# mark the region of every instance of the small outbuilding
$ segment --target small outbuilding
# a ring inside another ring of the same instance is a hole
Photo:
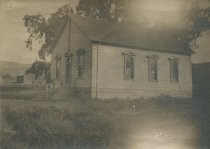
[[[24,83],[24,74],[18,74],[17,77],[16,82],[19,83]]]

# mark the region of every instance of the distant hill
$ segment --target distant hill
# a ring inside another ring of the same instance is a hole
[[[7,73],[11,75],[13,77],[15,77],[19,74],[25,74],[25,71],[32,65],[30,64],[24,64],[16,62],[12,62],[0,61],[0,76],[4,74],[8,74]]]

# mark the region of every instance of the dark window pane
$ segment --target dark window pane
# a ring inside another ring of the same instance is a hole
[[[134,79],[134,58],[130,55],[125,55],[125,79],[129,80]]]
[[[71,72],[71,59],[72,57],[71,56],[67,56],[66,59],[66,79],[68,80],[70,78]]]
[[[84,64],[85,58],[85,57],[84,53],[80,53],[78,56],[78,78],[79,78],[83,77],[84,73],[84,66],[85,62]]]
[[[178,64],[176,60],[170,60],[170,74],[171,82],[178,82]]]
[[[149,68],[148,73],[148,80],[151,81],[157,81],[158,77],[157,72],[157,61],[155,57],[149,57],[148,60],[148,70]]]
[[[61,64],[61,57],[57,56],[56,56],[55,60],[56,58],[56,79],[60,78]]]

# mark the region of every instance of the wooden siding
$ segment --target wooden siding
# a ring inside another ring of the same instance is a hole
[[[172,54],[161,52],[157,52],[147,51],[132,49],[101,45],[94,44],[92,51],[93,56],[92,63],[92,97],[105,98],[132,98],[149,97],[163,95],[167,95],[183,97],[192,97],[192,82],[191,61],[190,56],[176,54]],[[135,54],[134,59],[134,80],[124,80],[124,55],[121,53],[128,53],[130,52]],[[147,56],[155,55],[159,59],[157,60],[158,66],[158,82],[148,82],[148,60]],[[170,67],[169,58],[178,58],[179,79],[178,83],[170,83]]]
[[[62,81],[65,80],[65,59],[64,54],[66,53],[68,46],[68,31],[67,27],[65,27],[62,32],[60,36],[60,38],[58,38],[58,40],[53,50],[53,52],[51,60],[51,79],[55,81],[56,79],[56,56],[60,56],[61,58],[61,70],[60,72],[61,76],[58,81],[60,82],[62,79]]]
[[[91,65],[92,63],[91,58],[92,54],[91,47],[91,43],[89,39],[85,36],[83,34],[76,26],[75,24],[71,22],[71,24],[70,41],[68,41],[69,30],[68,25],[66,25],[62,32],[60,37],[57,42],[57,43],[54,48],[54,51],[52,55],[51,70],[51,79],[55,81],[58,85],[59,86],[63,81],[62,85],[67,84],[68,87],[73,88],[83,88],[87,88],[89,89],[85,89],[89,92],[90,95],[91,79],[91,73],[92,75],[91,69]],[[78,57],[77,52],[80,48],[85,50],[85,60],[84,73],[83,77],[79,79],[77,75],[78,71]],[[68,46],[68,42],[70,42],[70,52],[73,54],[72,59],[71,68],[71,72],[70,74],[71,76],[67,83],[66,81],[66,60],[65,53],[67,52]],[[57,81],[56,78],[55,74],[56,68],[56,62],[55,57],[56,55],[61,56],[61,76]]]
[[[71,52],[73,53],[72,64],[72,78],[70,81],[71,85],[74,87],[91,87],[91,63],[92,65],[91,56],[92,56],[91,43],[89,39],[76,27],[74,23],[72,23],[71,28],[71,43],[70,41],[71,47]],[[85,52],[85,61],[84,70],[84,74],[82,78],[78,78],[78,58],[77,51],[81,49],[83,49]]]

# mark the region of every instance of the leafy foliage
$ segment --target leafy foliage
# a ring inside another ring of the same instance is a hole
[[[32,65],[27,71],[26,69],[26,74],[33,74],[35,78],[35,80],[42,76],[44,76],[44,78],[48,83],[50,80],[50,64],[42,61],[35,61]]]
[[[49,18],[46,18],[40,14],[34,15],[25,15],[23,19],[24,20],[24,24],[27,29],[27,31],[29,34],[29,36],[27,40],[26,41],[26,47],[30,49],[32,49],[32,42],[34,39],[37,40],[42,40],[44,37],[44,42],[42,45],[40,50],[39,51],[39,55],[41,59],[45,59],[46,52],[47,53],[51,53],[50,48],[57,33],[64,20],[64,19],[68,12],[67,10],[68,6],[66,5],[65,5],[60,8],[54,13],[51,14]]]
[[[179,30],[179,34],[181,39],[185,42],[189,44],[192,41],[199,37],[202,32],[210,29],[210,7],[209,7],[205,9],[200,7],[200,5],[199,1],[200,0],[196,1],[191,9],[191,10],[188,16],[187,17],[187,23],[185,27]]]
[[[1,75],[1,76],[3,80],[8,81],[15,79],[8,73],[4,74]]]
[[[77,13],[81,15],[87,16],[91,16],[95,18],[111,20],[113,20],[117,18],[116,12],[116,8],[113,1],[111,0],[100,0],[102,1],[94,0],[82,0],[78,2],[80,3],[79,4],[77,8]]]
[[[65,6],[60,7],[56,12],[51,14],[49,18],[44,17],[40,14],[34,15],[27,15],[23,18],[25,27],[26,27],[29,34],[28,38],[26,42],[26,47],[32,50],[32,40],[45,40],[41,47],[39,51],[39,55],[41,59],[45,59],[45,55],[52,52],[51,46],[56,36],[59,29],[62,25],[65,18],[69,12],[69,8],[68,5],[63,5]],[[135,3],[139,0],[99,0],[101,1],[95,0],[80,0],[75,13],[71,7],[71,12],[83,16],[91,16],[94,18],[113,21],[118,22],[129,22],[131,21],[129,17],[130,3]],[[198,0],[194,0],[194,4],[191,9],[191,10],[186,16],[186,24],[184,27],[173,30],[177,35],[177,38],[181,40],[186,44],[190,46],[190,42],[198,37],[204,31],[210,29],[210,7],[206,8],[199,7],[202,2]],[[173,29],[168,29],[171,30]]]

